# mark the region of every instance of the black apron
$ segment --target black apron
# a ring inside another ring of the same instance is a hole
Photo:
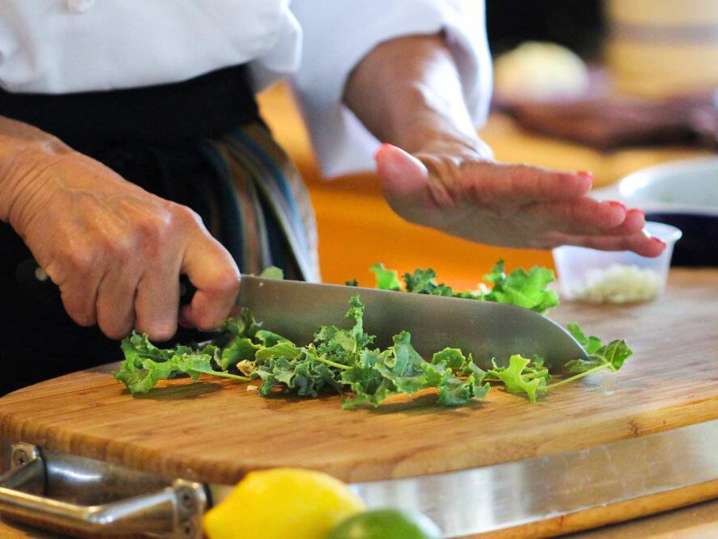
[[[56,136],[75,149],[101,162],[128,180],[157,195],[195,209],[211,232],[228,248],[242,272],[256,273],[269,264],[281,267],[290,278],[317,279],[316,230],[307,192],[295,168],[275,142],[259,115],[246,66],[235,66],[180,83],[135,89],[63,95],[13,94],[0,91],[0,115],[23,121]],[[48,280],[43,280],[28,249],[9,225],[0,223],[0,288],[5,298],[0,316],[0,394],[65,373],[121,359],[119,343],[104,337],[98,328],[82,328],[74,324],[63,308],[58,289]],[[203,337],[193,332],[181,329],[175,340],[189,340]]]

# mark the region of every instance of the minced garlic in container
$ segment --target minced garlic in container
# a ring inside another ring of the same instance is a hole
[[[662,280],[659,274],[651,269],[647,269],[632,265],[614,264],[604,269],[595,269],[588,271],[585,275],[583,285],[573,288],[570,295],[574,299],[594,303],[611,303],[618,304],[651,301],[658,295],[662,286]]]

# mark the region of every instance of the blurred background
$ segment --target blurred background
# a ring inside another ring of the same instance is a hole
[[[495,64],[495,93],[490,119],[479,133],[492,147],[498,161],[521,162],[569,170],[592,170],[595,188],[607,187],[633,172],[655,164],[714,154],[718,129],[714,92],[718,85],[718,0],[561,0],[486,0],[488,33]],[[406,223],[394,215],[383,200],[377,181],[370,172],[327,181],[322,179],[298,111],[286,85],[276,85],[260,95],[260,105],[271,128],[298,165],[311,189],[319,226],[321,269],[325,282],[341,283],[354,278],[369,286],[373,281],[367,267],[377,261],[403,272],[419,267],[434,267],[442,282],[472,289],[498,258],[505,259],[508,267],[540,265],[552,266],[551,253],[480,246]]]
[[[487,28],[492,52],[496,55],[509,51],[526,41],[547,41],[565,46],[588,59],[600,58],[602,40],[606,27],[603,2],[599,0],[549,0],[537,1],[515,0],[486,0]]]

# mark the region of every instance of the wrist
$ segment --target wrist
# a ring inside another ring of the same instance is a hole
[[[46,167],[43,163],[56,160],[59,156],[73,151],[54,136],[30,125],[0,116],[0,221],[10,222],[19,198],[25,198],[24,193],[32,189],[39,179],[38,171]]]
[[[439,118],[429,118],[424,121],[419,119],[406,129],[403,136],[398,138],[398,146],[410,153],[415,155],[426,154],[439,154],[476,159],[492,159],[492,153],[489,147],[479,137],[473,128],[469,131],[459,128],[450,122]]]
[[[433,90],[420,84],[413,84],[410,89],[403,92],[406,97],[401,106],[396,107],[390,120],[391,131],[386,142],[393,143],[412,154],[425,152],[439,147],[463,152],[480,151],[485,145],[480,140],[463,101],[453,102],[445,100]]]
[[[48,167],[61,158],[61,154],[65,153],[65,149],[60,149],[53,141],[43,142],[34,142],[16,144],[11,150],[7,145],[2,145],[5,149],[0,156],[0,220],[9,223],[19,235],[24,236],[24,223],[29,221],[32,208],[36,206],[39,199],[48,197],[50,186],[49,176],[44,173]]]

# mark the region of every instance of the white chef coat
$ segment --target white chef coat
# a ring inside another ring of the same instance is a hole
[[[256,91],[281,78],[291,77],[300,99],[320,162],[327,176],[371,168],[376,141],[341,102],[344,85],[352,69],[373,47],[385,40],[404,35],[445,32],[461,72],[465,98],[477,124],[484,120],[490,96],[491,70],[485,31],[483,0],[0,0],[0,87],[11,92],[55,94],[129,88],[181,81],[227,66],[250,62]]]

